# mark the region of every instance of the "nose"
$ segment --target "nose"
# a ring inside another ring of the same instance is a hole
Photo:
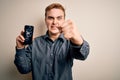
[[[53,22],[54,25],[58,24],[57,23],[57,19],[54,19]]]

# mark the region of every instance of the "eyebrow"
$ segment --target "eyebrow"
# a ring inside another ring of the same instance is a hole
[[[57,18],[62,18],[64,16],[61,15],[59,16],[55,17]],[[48,18],[55,18],[52,16],[48,16]]]
[[[55,17],[49,16],[47,17],[49,18],[53,18]]]
[[[62,16],[63,15],[59,16],[56,18],[64,17]]]

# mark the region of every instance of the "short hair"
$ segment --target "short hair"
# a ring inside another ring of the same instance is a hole
[[[46,7],[45,12],[45,17],[47,14],[47,12],[54,8],[57,9],[61,9],[64,13],[64,18],[65,16],[65,9],[61,4],[57,3],[54,3],[50,4],[50,5]]]

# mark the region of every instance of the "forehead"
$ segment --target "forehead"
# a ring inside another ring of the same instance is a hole
[[[48,11],[47,12],[47,16],[51,16],[55,17],[60,16],[64,16],[64,14],[63,10],[54,8]]]

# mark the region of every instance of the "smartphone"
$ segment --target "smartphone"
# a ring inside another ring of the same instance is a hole
[[[24,45],[31,44],[32,44],[32,40],[33,36],[34,26],[30,25],[25,25],[24,28],[24,32],[25,30],[24,34],[25,42],[24,40]]]

